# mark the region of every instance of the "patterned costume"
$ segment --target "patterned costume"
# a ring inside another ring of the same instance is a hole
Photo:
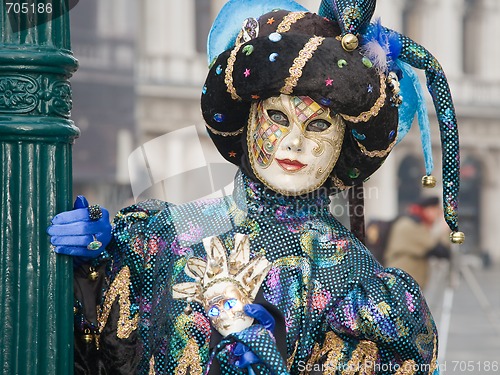
[[[360,184],[379,167],[413,121],[415,108],[426,104],[420,98],[415,105],[405,105],[400,93],[411,101],[421,91],[410,65],[425,68],[436,101],[444,148],[444,200],[446,220],[459,241],[463,234],[457,232],[458,142],[455,116],[446,80],[438,63],[425,49],[407,38],[377,24],[368,25],[376,1],[322,1],[319,16],[309,13],[291,0],[260,1],[232,0],[223,8],[212,29],[209,40],[210,71],[202,91],[202,110],[210,136],[224,158],[240,167],[232,196],[175,206],[161,201],[147,201],[124,209],[115,217],[112,240],[99,260],[76,271],[76,330],[97,347],[77,343],[77,372],[112,374],[246,374],[251,370],[239,367],[235,352],[241,343],[259,359],[251,366],[257,374],[437,374],[437,330],[416,281],[399,269],[383,269],[361,242],[329,213],[329,194]],[[223,337],[214,329],[218,308],[230,310],[237,299],[206,301],[207,291],[220,281],[259,292],[254,302],[265,307],[278,323],[274,334],[258,323]],[[257,274],[243,263],[254,263],[264,257],[267,276],[256,282]],[[317,165],[279,156],[281,152],[301,158],[307,145],[310,160],[322,160]],[[215,257],[206,238],[215,238],[226,253]],[[250,246],[242,265],[230,265],[246,249],[238,249],[242,240]],[[305,183],[305,189],[281,182],[290,177],[290,181]],[[298,142],[283,147],[293,135]]]
[[[195,202],[175,207],[159,201],[147,201],[122,210],[115,218],[113,240],[108,250],[113,260],[108,267],[110,286],[99,314],[99,355],[110,373],[203,374],[212,360],[211,354],[217,352],[216,359],[221,365],[221,374],[246,374],[231,364],[231,349],[237,340],[247,344],[267,365],[259,365],[263,374],[307,374],[319,369],[325,374],[352,374],[361,369],[368,374],[432,374],[436,366],[437,337],[434,323],[417,284],[400,269],[382,269],[363,245],[329,213],[329,198],[320,193],[303,199],[281,196],[239,173],[233,195],[225,198]],[[218,343],[211,342],[210,322],[199,304],[193,304],[193,313],[184,313],[185,302],[171,299],[171,285],[190,280],[183,271],[188,258],[193,256],[206,257],[201,241],[206,236],[220,236],[227,248],[232,248],[234,233],[245,233],[250,237],[251,255],[264,254],[273,265],[261,289],[263,306],[275,306],[277,319],[282,319],[284,327],[275,334],[278,342],[285,341],[286,357],[282,359],[272,337],[257,325]],[[414,362],[427,371],[415,371]]]

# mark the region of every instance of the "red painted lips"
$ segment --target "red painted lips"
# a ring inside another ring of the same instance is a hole
[[[300,170],[306,166],[308,164],[304,164],[296,160],[284,159],[276,159],[276,161],[281,168],[288,172],[295,172]]]

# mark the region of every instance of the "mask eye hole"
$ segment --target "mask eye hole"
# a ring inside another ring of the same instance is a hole
[[[225,310],[229,310],[236,306],[237,302],[237,299],[229,299],[224,302],[224,308]]]
[[[287,127],[289,126],[289,122],[288,118],[283,112],[276,110],[267,110],[268,118],[269,116],[270,120],[279,125]]]
[[[307,131],[316,132],[322,132],[328,129],[331,125],[331,123],[327,121],[322,119],[312,121],[307,125],[306,129]]]
[[[213,306],[213,308],[212,306],[208,312],[208,315],[211,317],[218,317],[220,313],[219,309],[215,306]]]

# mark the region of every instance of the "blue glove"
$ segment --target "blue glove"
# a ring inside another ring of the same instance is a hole
[[[74,210],[63,212],[55,216],[52,220],[52,225],[47,229],[47,233],[51,236],[51,243],[54,247],[55,252],[61,254],[90,259],[98,257],[105,248],[111,239],[111,225],[109,221],[109,213],[105,208],[101,208],[102,213],[102,217],[93,221],[89,215],[89,205],[85,197],[78,196],[74,204]],[[96,249],[89,249],[88,246],[93,242]],[[101,247],[97,242],[101,242]]]
[[[275,320],[273,316],[262,306],[258,304],[248,304],[244,306],[245,313],[249,316],[255,319],[263,326],[274,335],[275,324]],[[254,373],[251,367],[252,364],[256,364],[261,362],[259,358],[245,345],[239,342],[238,342],[235,347],[233,354],[237,357],[239,357],[235,364],[238,368],[247,368],[250,374]]]

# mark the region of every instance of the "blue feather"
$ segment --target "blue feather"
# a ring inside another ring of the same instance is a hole
[[[401,141],[411,128],[416,113],[417,115],[421,138],[421,142],[423,150],[425,167],[427,176],[431,174],[434,167],[433,162],[430,129],[430,123],[423,89],[419,79],[415,71],[410,65],[399,60],[396,63],[403,73],[403,77],[400,81],[401,94],[403,98],[403,102],[399,108],[399,120],[397,144]]]
[[[395,70],[395,62],[398,58],[402,49],[402,45],[399,37],[397,33],[385,27],[381,24],[380,17],[376,21],[370,24],[363,35],[362,42],[362,46],[374,41],[380,45],[386,54],[388,71],[392,71]]]

